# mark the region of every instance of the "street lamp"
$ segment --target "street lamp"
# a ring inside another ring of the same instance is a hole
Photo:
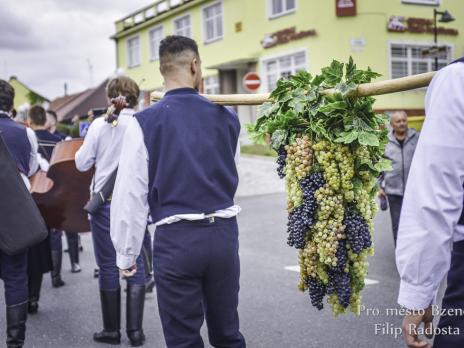
[[[435,64],[435,71],[439,70],[438,69],[438,45],[437,38],[438,34],[437,25],[437,15],[441,15],[441,17],[438,21],[438,22],[443,23],[448,23],[453,21],[456,19],[447,11],[439,11],[435,9],[434,10],[434,41],[436,49]]]

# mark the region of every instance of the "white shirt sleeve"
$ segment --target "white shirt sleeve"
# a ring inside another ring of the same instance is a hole
[[[80,171],[86,171],[92,168],[96,161],[97,148],[98,142],[98,119],[90,125],[86,134],[83,144],[77,152],[76,151],[75,160],[76,168]]]
[[[39,168],[38,149],[38,143],[37,138],[34,131],[30,128],[26,128],[26,131],[29,142],[31,146],[31,150],[29,164],[29,171],[28,175],[29,177],[36,173]]]
[[[117,255],[116,265],[121,269],[128,269],[134,265],[141,249],[145,232],[149,210],[147,199],[149,190],[148,185],[148,153],[145,145],[143,133],[137,120],[134,118],[130,122],[125,134],[121,152],[117,176],[111,204],[111,236]]]
[[[456,236],[457,223],[463,207],[464,157],[464,99],[461,94],[464,89],[464,64],[458,63],[442,69],[434,78],[428,90],[426,98],[426,118],[411,166],[405,193],[400,222],[396,252],[396,261],[401,280],[398,303],[409,309],[425,309],[434,301],[440,283],[450,267],[451,245]]]

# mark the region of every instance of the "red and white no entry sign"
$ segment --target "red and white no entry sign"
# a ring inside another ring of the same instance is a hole
[[[243,86],[246,90],[250,92],[254,92],[258,90],[261,85],[261,80],[258,74],[253,72],[249,72],[244,76],[243,81]]]

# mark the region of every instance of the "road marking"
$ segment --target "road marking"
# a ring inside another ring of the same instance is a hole
[[[296,272],[300,272],[300,268],[299,265],[295,265],[293,266],[287,266],[283,268],[286,269],[286,270]],[[372,285],[379,284],[379,281],[373,279],[365,278],[365,285]]]
[[[296,272],[300,272],[300,268],[299,265],[294,265],[296,266],[289,266],[285,267],[285,269],[291,271]]]

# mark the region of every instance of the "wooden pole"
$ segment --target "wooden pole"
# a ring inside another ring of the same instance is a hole
[[[428,86],[434,76],[435,72],[426,73],[415,75],[389,80],[381,81],[359,85],[357,89],[350,93],[351,96],[374,96],[406,91],[426,87]],[[219,95],[203,95],[208,99],[214,103],[224,105],[259,105],[270,101],[270,94],[267,93],[263,94],[241,94]],[[164,93],[155,91],[151,95],[151,101],[159,101],[164,95]],[[325,94],[331,95],[335,92],[332,88],[322,92]]]

